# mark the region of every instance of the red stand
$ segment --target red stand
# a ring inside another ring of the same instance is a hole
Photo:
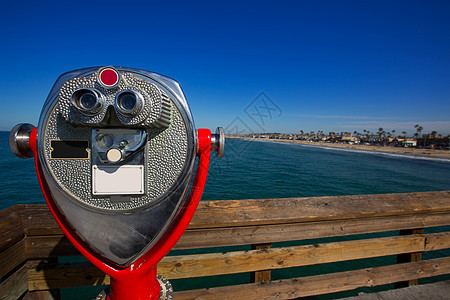
[[[138,274],[134,272],[130,272],[127,277],[120,277],[120,281],[112,277],[111,276],[110,294],[106,299],[146,299],[159,299],[160,293],[160,285],[157,279],[156,266],[144,274]]]
[[[37,128],[34,128],[30,136],[30,145],[34,155],[36,169],[41,188],[47,203],[55,219],[62,230],[70,241],[77,249],[83,255],[102,271],[111,277],[111,284],[110,293],[107,298],[110,300],[152,300],[159,299],[160,293],[160,285],[156,277],[156,265],[173,247],[185,231],[194,214],[202,195],[206,180],[209,167],[211,148],[211,132],[207,129],[198,129],[197,134],[197,156],[199,156],[199,160],[196,173],[190,195],[178,217],[174,223],[165,234],[151,249],[132,264],[122,269],[115,268],[107,263],[102,257],[90,252],[88,247],[72,230],[62,214],[58,210],[54,202],[47,186],[43,178],[38,160],[36,140]]]

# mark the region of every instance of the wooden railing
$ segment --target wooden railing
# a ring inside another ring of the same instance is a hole
[[[207,251],[203,254],[195,254],[167,256],[158,264],[158,273],[170,279],[188,278],[240,273],[251,273],[252,283],[175,292],[174,299],[293,299],[300,297],[338,292],[394,283],[398,286],[417,283],[417,279],[450,273],[450,257],[445,256],[426,260],[421,259],[423,252],[450,248],[450,232],[423,234],[423,228],[450,225],[450,191],[418,193],[252,200],[203,201],[185,234],[177,244],[174,249],[194,249],[245,245],[250,251],[238,246],[227,252]],[[89,263],[58,263],[58,257],[80,255],[62,234],[45,205],[17,205],[0,212],[0,299],[16,299],[24,295],[24,299],[57,299],[60,288],[109,284],[109,278]],[[393,263],[361,269],[280,280],[271,280],[271,270],[396,255],[398,260]],[[295,246],[286,246],[284,241],[314,240]],[[323,238],[353,236],[331,242]],[[384,235],[355,235],[379,232],[391,232]]]

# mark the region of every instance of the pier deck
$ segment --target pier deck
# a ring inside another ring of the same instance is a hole
[[[416,285],[421,278],[450,274],[450,237],[450,201],[450,191],[418,193],[344,196],[304,198],[202,201],[188,229],[177,244],[174,250],[187,250],[192,252],[175,253],[164,258],[158,265],[158,273],[171,280],[198,278],[191,290],[175,291],[175,299],[289,299],[324,294],[339,295],[334,293],[353,290],[355,296],[362,290],[369,293],[372,287],[390,284],[396,287]],[[88,262],[70,263],[60,263],[60,258],[80,255],[64,236],[52,217],[46,205],[17,205],[0,212],[0,299],[58,299],[60,289],[74,287],[108,285],[111,279]],[[247,273],[249,279],[227,286],[207,286],[209,276]],[[329,270],[333,263],[357,261],[370,261],[364,265],[352,264],[353,268]],[[280,280],[280,269],[288,270],[293,276]],[[322,273],[312,272],[320,265],[327,266]],[[294,268],[310,266],[309,271]]]
[[[441,300],[446,300],[450,298],[450,281],[443,281],[441,282],[414,286],[386,291],[375,293],[368,294],[364,294],[359,296],[342,299],[344,300],[421,300],[426,299]]]

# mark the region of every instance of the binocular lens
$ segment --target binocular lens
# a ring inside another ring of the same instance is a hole
[[[130,92],[125,92],[121,94],[120,94],[117,102],[120,107],[123,111],[130,112],[136,107],[137,101],[135,94],[134,94]]]
[[[137,92],[129,90],[124,90],[117,95],[116,100],[116,107],[119,113],[127,117],[134,117],[138,115],[142,109],[144,105],[142,95]]]
[[[88,91],[80,96],[79,102],[82,107],[87,110],[89,110],[95,107],[98,101],[97,98],[92,92]]]
[[[83,113],[87,115],[94,115],[99,112],[99,111],[103,105],[103,101],[104,101],[99,92],[93,89],[81,89],[76,91],[72,95],[72,103]]]

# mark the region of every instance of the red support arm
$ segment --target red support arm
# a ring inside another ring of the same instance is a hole
[[[30,145],[34,155],[36,168],[39,181],[45,198],[53,216],[64,233],[77,250],[102,271],[111,277],[111,293],[108,299],[113,300],[151,300],[159,298],[159,285],[156,279],[156,265],[173,247],[185,231],[194,214],[202,195],[206,181],[209,167],[211,148],[211,132],[207,129],[199,129],[197,132],[197,153],[199,160],[196,173],[190,194],[178,218],[161,239],[145,254],[132,264],[123,269],[117,269],[105,263],[101,258],[85,249],[83,241],[71,230],[64,217],[59,211],[51,199],[51,195],[43,177],[38,160],[36,140],[37,140],[37,128],[34,128],[30,136]]]

